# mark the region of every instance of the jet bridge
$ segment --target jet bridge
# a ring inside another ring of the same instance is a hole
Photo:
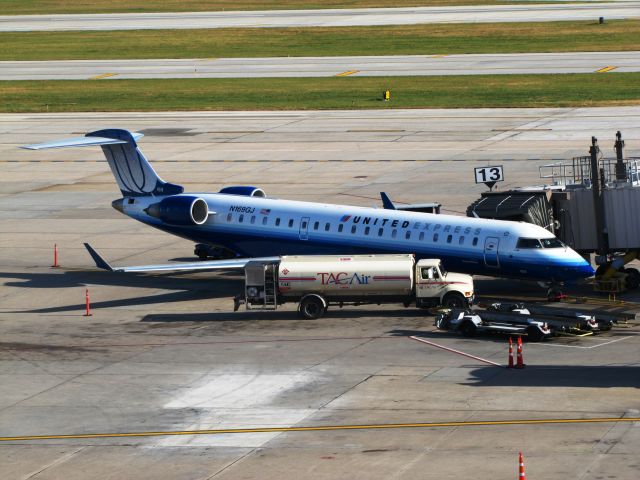
[[[467,215],[484,218],[505,219],[533,223],[548,229],[566,244],[585,256],[596,253],[596,262],[599,266],[596,275],[595,289],[607,293],[615,293],[627,288],[637,288],[640,284],[640,271],[624,267],[626,263],[640,257],[640,157],[623,157],[624,144],[621,133],[617,132],[614,147],[616,157],[604,157],[594,136],[587,156],[574,157],[570,162],[560,162],[541,166],[539,170],[540,178],[545,181],[544,185],[521,188],[506,192],[495,193],[487,192],[467,208]]]

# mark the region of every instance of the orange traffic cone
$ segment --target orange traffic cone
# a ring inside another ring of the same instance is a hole
[[[523,459],[523,455],[521,451],[519,454],[519,480],[526,480],[525,468]]]
[[[521,336],[518,337],[517,346],[517,361],[516,368],[521,369],[525,367],[525,365],[523,362],[523,352],[522,341]]]
[[[512,339],[513,338],[509,337],[509,344],[508,363],[508,368],[514,368],[514,363],[513,344]]]
[[[89,291],[90,290],[86,289],[85,298],[86,296],[86,314],[85,312],[84,316],[92,316],[92,314],[90,308],[90,300]]]
[[[54,244],[54,262],[52,266],[53,267],[57,268],[59,267],[58,258],[58,249],[57,244]]]

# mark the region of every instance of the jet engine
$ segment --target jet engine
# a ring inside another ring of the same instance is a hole
[[[261,189],[257,187],[253,186],[231,186],[220,189],[219,193],[225,194],[264,198],[266,196],[265,192]]]
[[[207,220],[209,213],[208,205],[205,200],[199,197],[189,196],[171,196],[164,199],[157,203],[151,205],[144,211],[149,215],[157,218],[169,224],[180,225],[202,225]]]

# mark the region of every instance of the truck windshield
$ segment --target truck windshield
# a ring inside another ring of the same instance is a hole
[[[564,248],[565,246],[561,241],[554,237],[550,238],[546,238],[540,240],[544,248]]]

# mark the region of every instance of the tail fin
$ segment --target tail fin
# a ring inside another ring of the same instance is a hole
[[[163,195],[170,195],[182,193],[185,189],[181,186],[165,182],[155,172],[138,147],[136,141],[143,134],[134,134],[124,129],[107,129],[89,133],[84,137],[42,144],[26,146],[22,148],[37,150],[51,148],[75,147],[100,145],[121,191],[124,196]]]

